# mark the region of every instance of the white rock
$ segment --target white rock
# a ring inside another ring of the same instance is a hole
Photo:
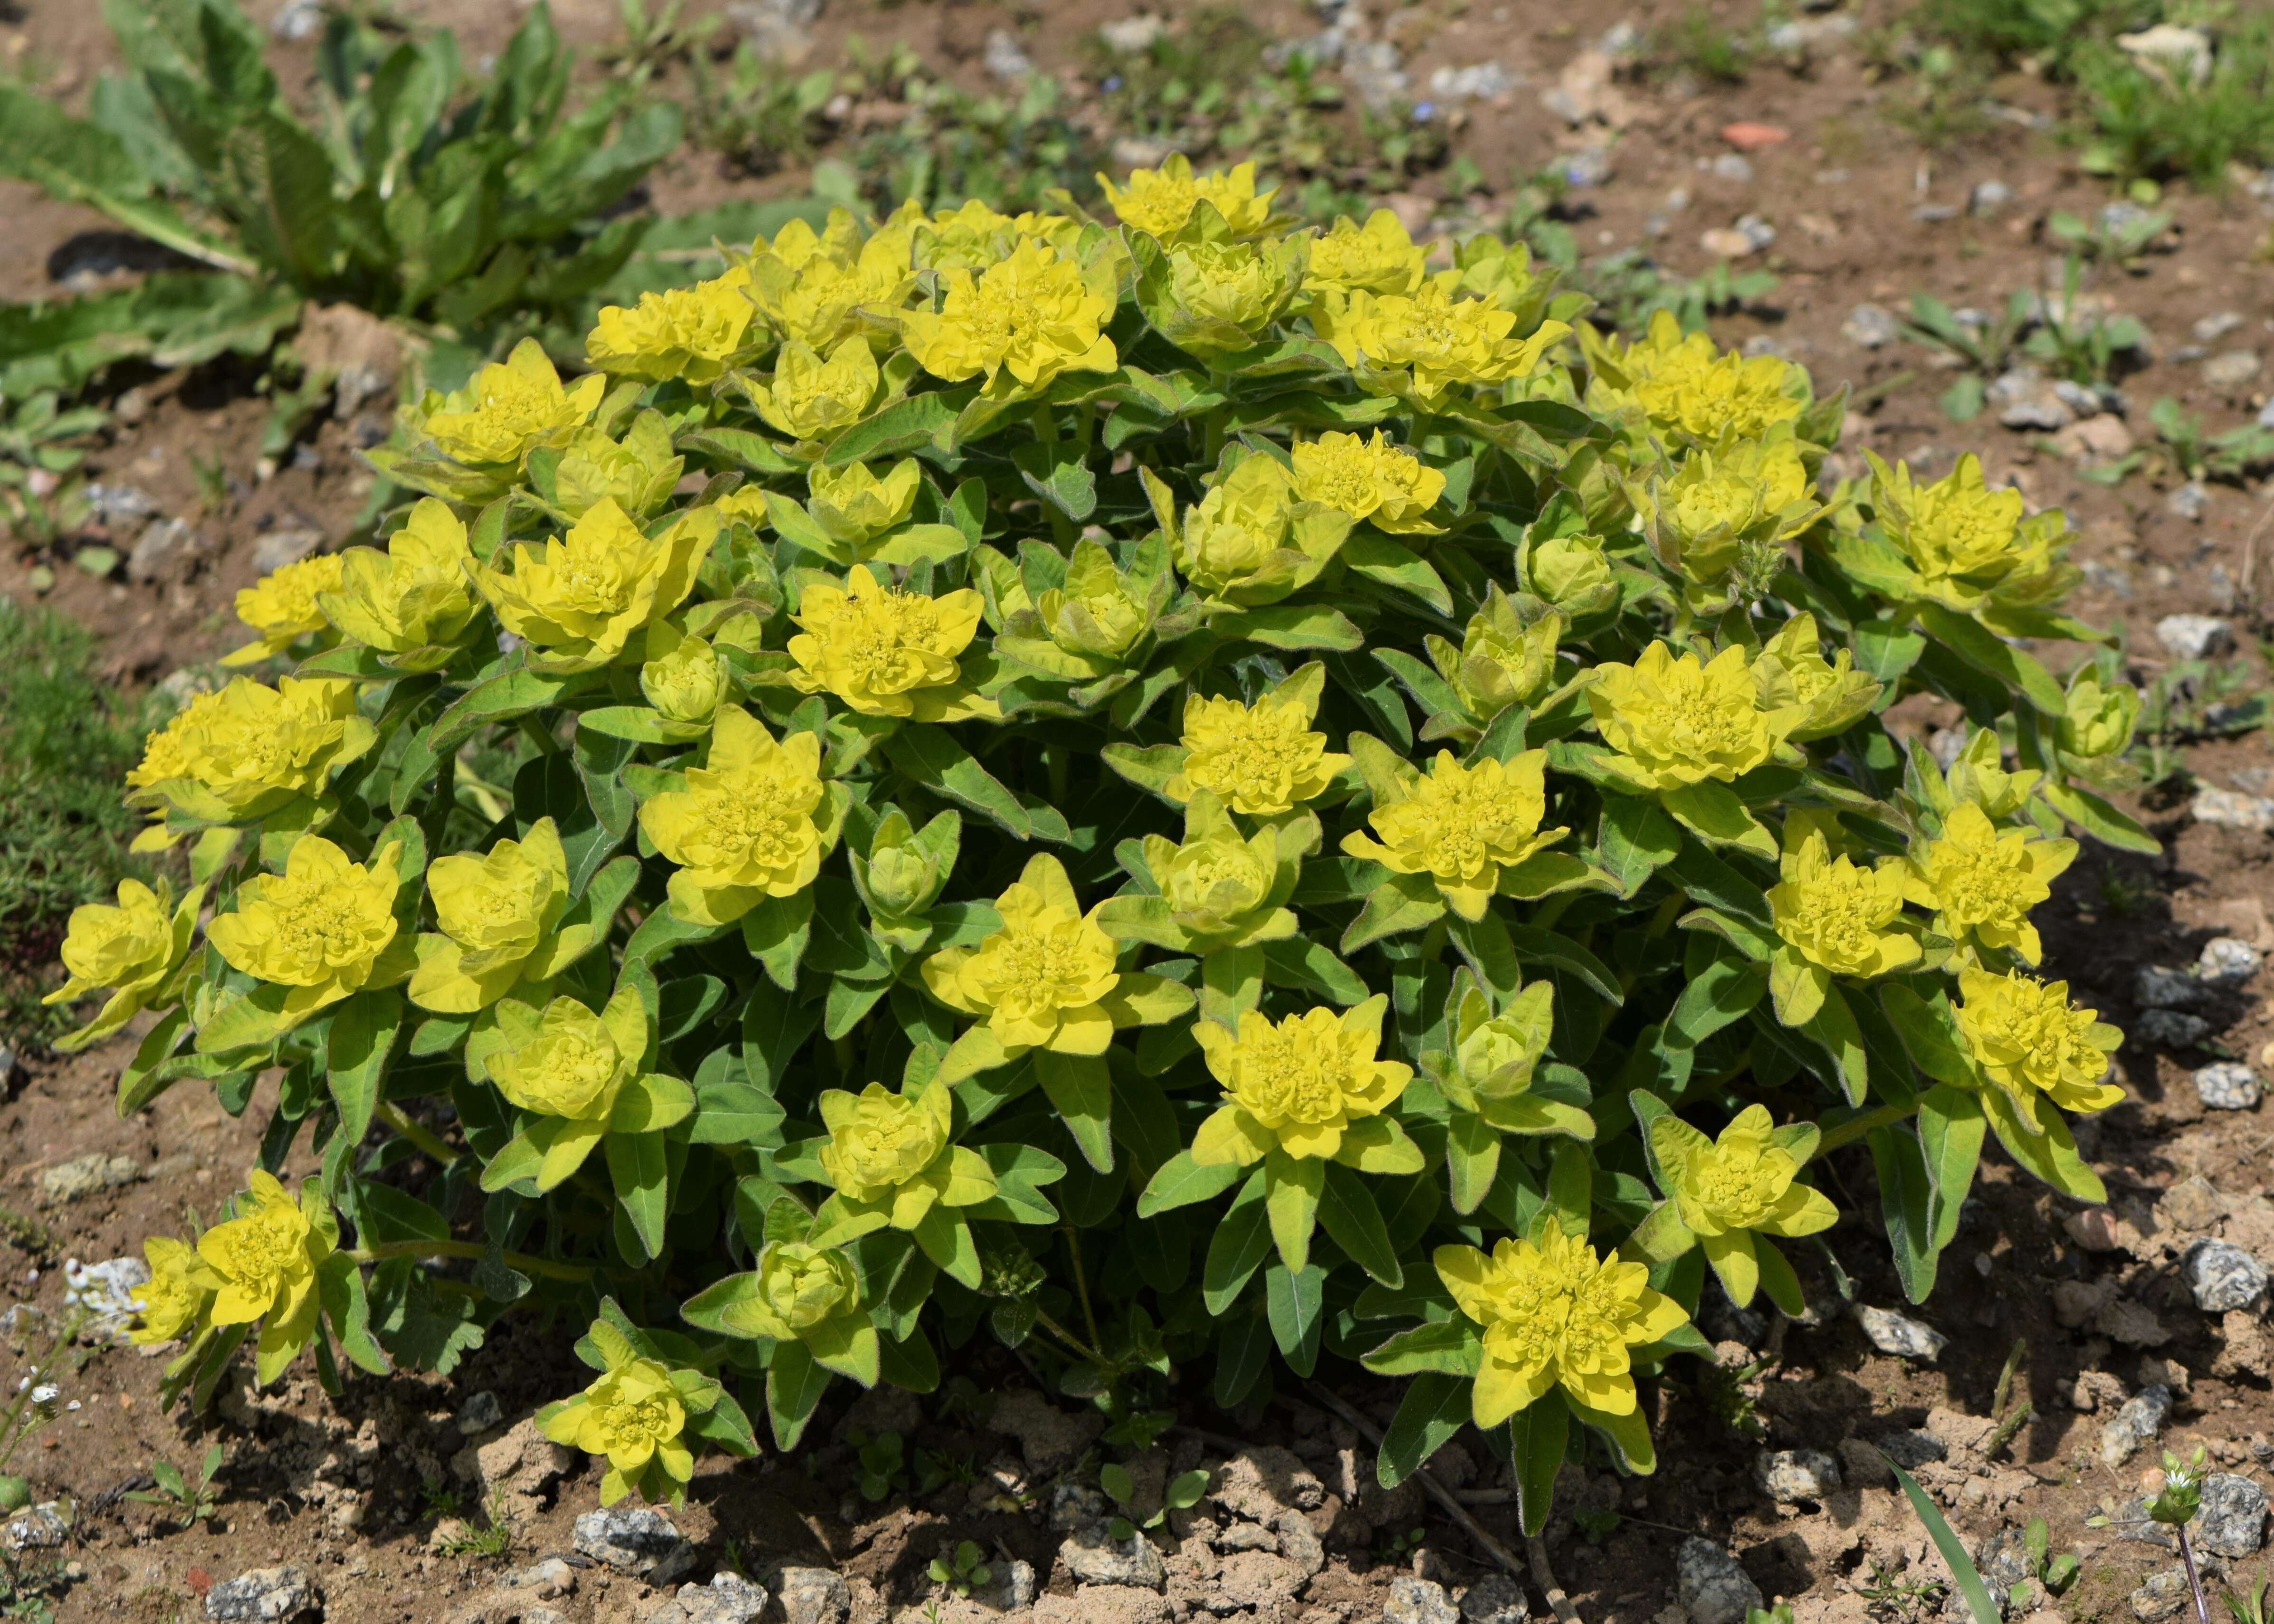
[[[2196,978],[2183,972],[2164,966],[2142,966],[2135,972],[2134,1001],[2143,1008],[2180,1010],[2199,1008],[2210,1000],[2209,989]]]
[[[2193,613],[2167,614],[2157,622],[2155,629],[2157,640],[2168,652],[2182,659],[2203,659],[2228,653],[2234,647],[2232,622],[2223,618]]]
[[[2212,1031],[2210,1023],[2199,1016],[2160,1008],[2152,1008],[2143,1011],[2133,1026],[2131,1035],[2148,1047],[2167,1050],[2182,1050],[2196,1046]]]
[[[1676,1553],[1677,1597],[1691,1624],[1743,1624],[1749,1611],[1766,1605],[1760,1589],[1727,1549],[1702,1538],[1693,1537],[1685,1539]]]
[[[1910,1359],[1935,1362],[1947,1343],[1948,1338],[1931,1327],[1901,1313],[1858,1304],[1854,1312],[1868,1340],[1882,1353]]]
[[[2148,72],[2172,87],[2199,86],[2207,81],[2212,71],[2213,46],[2210,37],[2200,28],[2159,22],[2140,32],[2117,35],[2115,43]]]
[[[1778,1502],[1822,1501],[1843,1485],[1839,1463],[1829,1455],[1812,1449],[1761,1451],[1755,1462],[1755,1479],[1764,1492]]]
[[[1433,72],[1427,84],[1432,95],[1445,102],[1476,100],[1492,101],[1509,95],[1522,81],[1498,61],[1487,61],[1462,67],[1441,67]]]
[[[1897,342],[1901,336],[1900,324],[1893,313],[1879,304],[1867,303],[1855,306],[1841,328],[1841,334],[1849,342],[1866,350],[1875,350]]]
[[[2225,1472],[2208,1475],[2202,1484],[2201,1510],[2192,1527],[2194,1543],[2201,1549],[2228,1559],[2243,1559],[2255,1554],[2264,1545],[2268,1500],[2263,1490],[2248,1477]]]
[[[1058,1550],[1058,1565],[1080,1583],[1121,1585],[1162,1590],[1166,1588],[1167,1572],[1162,1557],[1140,1530],[1126,1539],[1115,1539],[1108,1522],[1102,1522],[1066,1538]]]
[[[572,1532],[576,1550],[607,1567],[642,1576],[659,1587],[678,1578],[692,1567],[697,1557],[693,1547],[663,1513],[644,1507],[612,1508],[584,1513],[576,1519]]]
[[[2246,318],[2239,312],[2230,310],[2216,312],[2197,320],[2191,327],[2192,336],[2200,343],[2209,344],[2246,324]]]
[[[2143,1446],[2153,1440],[2170,1417],[2173,1398],[2169,1387],[2156,1383],[2125,1402],[2102,1430],[2101,1458],[2111,1470],[2122,1464]]]
[[[986,39],[983,55],[983,66],[995,78],[1007,81],[1026,79],[1033,71],[1033,63],[1014,35],[1007,29],[998,27],[990,31]]]
[[[2193,1075],[2194,1085],[2202,1104],[2209,1109],[2243,1110],[2255,1109],[2263,1096],[2262,1085],[2248,1064],[2220,1061],[2199,1069]]]
[[[2263,960],[2261,951],[2248,942],[2232,936],[2213,937],[2204,944],[2198,959],[2198,974],[2210,981],[2240,982],[2255,973]]]
[[[2270,1279],[2265,1266],[2243,1248],[2224,1240],[2205,1238],[2195,1242],[2183,1256],[2180,1273],[2199,1309],[2209,1313],[2223,1313],[2248,1306],[2263,1297]]]
[[[1384,1624],[1459,1624],[1461,1616],[1441,1583],[1412,1575],[1401,1575],[1392,1579],[1389,1596],[1382,1607]]]
[[[2174,488],[2166,497],[2164,504],[2166,511],[2178,517],[2191,522],[2200,522],[2208,510],[2210,503],[2209,492],[2201,481],[2191,479]]]
[[[320,1615],[324,1605],[321,1591],[296,1567],[283,1566],[249,1571],[211,1586],[205,1597],[206,1617],[227,1624],[285,1624],[310,1614]]]
[[[2207,387],[2220,389],[2238,388],[2256,378],[2262,369],[2262,359],[2255,350],[2235,350],[2211,357],[2202,365],[2202,375]]]
[[[2201,789],[2190,805],[2191,815],[2197,823],[2233,828],[2262,831],[2274,830],[2274,799],[2212,787]]]
[[[92,1339],[111,1339],[124,1335],[138,1312],[136,1291],[151,1279],[150,1265],[141,1257],[128,1255],[83,1267],[75,1258],[65,1259],[66,1302],[87,1312],[91,1318],[84,1331]]]
[[[1102,41],[1111,49],[1122,54],[1133,54],[1144,51],[1166,33],[1168,26],[1164,19],[1151,13],[1139,13],[1129,17],[1109,21],[1100,26],[1097,32]]]

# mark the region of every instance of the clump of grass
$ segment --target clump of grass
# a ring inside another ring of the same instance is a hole
[[[1654,71],[1665,78],[1682,73],[1706,83],[1731,85],[1743,83],[1754,53],[1754,44],[1721,21],[1706,4],[1692,4],[1653,39],[1649,59]]]
[[[94,639],[85,629],[51,611],[22,609],[0,598],[0,1041],[19,1047],[41,1045],[69,1028],[68,1011],[41,1007],[39,996],[57,982],[54,966],[71,910],[82,904],[109,897],[120,876],[136,870],[125,849],[139,823],[120,802],[119,778],[139,757],[146,708],[131,704],[97,677]]]

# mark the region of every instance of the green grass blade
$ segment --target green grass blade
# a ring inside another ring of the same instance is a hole
[[[1882,1455],[1949,1568],[1976,1624],[2001,1624],[2002,1613],[1958,1537],[1926,1492],[1908,1472]]]

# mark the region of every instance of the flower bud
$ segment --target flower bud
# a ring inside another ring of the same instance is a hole
[[[1036,613],[1051,642],[1070,652],[1117,660],[1125,656],[1150,628],[1154,617],[1152,605],[1135,598],[1106,549],[1094,540],[1077,542],[1062,587],[1045,589],[1036,602]]]
[[[2095,758],[2118,755],[2128,747],[2142,707],[2138,689],[2122,683],[2104,687],[2096,675],[2081,673],[2067,690],[2065,712],[2057,726],[2060,748],[2074,756]]]
[[[913,457],[899,461],[881,480],[864,463],[855,462],[837,470],[817,462],[808,472],[810,516],[830,537],[851,548],[860,549],[908,520],[922,483],[920,468]]]
[[[1469,620],[1457,652],[1445,640],[1434,638],[1427,643],[1442,675],[1454,686],[1471,713],[1480,718],[1492,718],[1510,704],[1527,702],[1547,687],[1554,676],[1557,648],[1565,626],[1563,614],[1552,609],[1541,613],[1537,600],[1526,599],[1533,612],[1529,615],[1495,584],[1489,590],[1485,606]]]
[[[1532,587],[1539,595],[1559,605],[1568,605],[1611,581],[1610,567],[1601,538],[1579,534],[1540,538],[1533,543],[1528,562]]]
[[[641,666],[639,680],[642,692],[654,709],[668,720],[688,723],[707,722],[717,709],[724,690],[722,663],[711,644],[703,638],[672,635],[666,622],[651,628],[649,642],[650,657]],[[659,634],[669,634],[669,641],[659,637]]]
[[[870,897],[878,912],[896,919],[922,912],[937,897],[945,879],[937,856],[917,839],[910,820],[895,809],[878,826],[866,860],[866,883]]]
[[[660,413],[643,410],[621,443],[596,426],[578,430],[564,449],[553,474],[554,503],[573,520],[581,518],[604,499],[612,499],[627,515],[641,519],[660,508],[670,497],[684,467],[684,458],[674,454],[669,427]]]

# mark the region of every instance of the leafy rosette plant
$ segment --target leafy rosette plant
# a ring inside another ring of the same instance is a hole
[[[2153,846],[2112,802],[2139,706],[2112,650],[2061,613],[2063,526],[1963,466],[1946,479],[1823,477],[1841,412],[1787,361],[1730,355],[1665,315],[1641,335],[1605,335],[1517,248],[1479,236],[1435,256],[1386,215],[1299,231],[1250,169],[1199,176],[1181,158],[1107,188],[1114,218],[918,208],[787,227],[688,286],[603,312],[577,377],[527,348],[405,412],[380,462],[420,494],[328,584],[274,581],[247,599],[261,655],[152,739],[131,788],[157,816],[147,847],[186,846],[194,902],[132,891],[73,929],[69,994],[148,1025],[120,1083],[126,1110],[186,1080],[241,1113],[274,1073],[263,1166],[313,1147],[320,1169],[290,1211],[255,1191],[275,1267],[234,1240],[154,1238],[140,1335],[186,1341],[175,1380],[202,1402],[256,1321],[262,1380],[293,1356],[448,1372],[517,1303],[589,1325],[592,1387],[550,1414],[551,1435],[608,1458],[608,1493],[677,1494],[699,1448],[751,1445],[743,1405],[791,1449],[843,1382],[930,1390],[980,1336],[1104,1412],[1111,1448],[1136,1453],[1194,1395],[1256,1404],[1291,1374],[1403,1383],[1377,1470],[1394,1484],[1465,1424],[1515,1462],[1522,1526],[1537,1530],[1576,1425],[1627,1472],[1652,1470],[1651,1395],[1715,1296],[1802,1313],[1828,1293],[1818,1243],[1869,1156],[1899,1278],[1925,1300],[1986,1147],[2072,1199],[2100,1198],[2072,1124],[2117,1101],[2114,1030],[2072,1003],[2034,921],[2090,839]],[[1966,742],[1946,763],[1898,718],[1916,695],[1962,710]]]

